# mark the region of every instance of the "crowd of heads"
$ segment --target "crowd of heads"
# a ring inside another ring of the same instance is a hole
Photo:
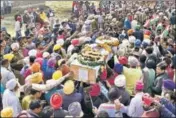
[[[1,117],[16,117],[20,118],[27,117],[48,117],[46,118],[57,117],[120,117],[175,117],[176,114],[175,109],[176,99],[175,92],[176,86],[175,82],[176,56],[175,32],[176,26],[176,12],[174,4],[168,1],[164,2],[128,1],[101,1],[97,7],[92,3],[80,1],[73,1],[71,16],[67,19],[62,19],[56,16],[57,11],[51,9],[35,8],[29,8],[22,13],[18,12],[14,15],[15,20],[14,37],[11,36],[5,26],[2,26],[0,38],[1,60],[1,110]],[[88,45],[93,49],[99,49],[98,44],[99,37],[105,37],[105,39],[110,37],[118,39],[118,45],[114,46],[101,45],[102,53],[106,58],[103,65],[99,65],[100,69],[94,84],[78,81],[74,78],[76,73],[71,71],[71,65],[73,61],[77,59],[83,48]],[[26,29],[23,31],[23,26]]]

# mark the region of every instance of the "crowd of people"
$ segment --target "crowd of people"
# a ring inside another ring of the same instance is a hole
[[[12,10],[12,5],[13,1],[6,0],[2,0],[1,3],[1,15],[10,14]]]
[[[171,2],[163,2],[162,7],[158,2],[122,1],[110,2],[103,6],[95,6],[94,3],[74,1],[70,18],[66,19],[61,19],[55,16],[56,12],[51,9],[33,8],[29,8],[22,13],[18,11],[14,17],[15,21],[14,28],[16,34],[13,38],[8,32],[8,29],[2,25],[1,30],[0,40],[1,60],[1,117],[34,118],[45,117],[49,118],[66,117],[102,117],[106,118],[111,117],[122,117],[126,118],[133,117],[159,117],[163,118],[168,117],[176,117],[176,73],[175,75],[176,67],[176,46],[175,41],[176,37],[176,13],[175,4]],[[106,36],[117,38],[119,43],[118,46],[109,47],[105,47],[104,55],[108,56],[101,67],[95,84],[86,83],[82,81],[77,81],[73,79],[74,75],[70,68],[71,63],[76,60],[81,50],[86,44],[96,49],[98,36]],[[21,26],[25,26],[25,30],[23,35]]]

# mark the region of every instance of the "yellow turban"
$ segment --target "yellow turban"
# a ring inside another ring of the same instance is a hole
[[[69,81],[66,81],[64,85],[63,92],[68,95],[72,93],[73,93],[73,92],[75,88],[74,82],[71,80],[67,80]]]
[[[14,54],[8,53],[10,54],[5,54],[3,57],[3,58],[9,60],[7,61],[11,61],[14,57]]]
[[[127,32],[128,35],[132,35],[133,33],[133,29],[129,29]]]
[[[27,84],[28,82],[31,83],[39,84],[39,83],[43,82],[43,76],[41,72],[36,72],[38,73],[35,73],[31,75],[29,75],[25,80]]]
[[[53,48],[53,52],[54,51],[61,49],[61,46],[59,44],[55,44]]]
[[[2,118],[5,117],[12,118],[13,116],[13,109],[11,107],[8,107],[4,108],[1,112],[1,116]]]
[[[62,72],[59,70],[58,70],[54,72],[52,76],[52,79],[57,80],[61,78],[62,76]]]

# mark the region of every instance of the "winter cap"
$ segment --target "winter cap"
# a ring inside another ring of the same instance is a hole
[[[133,67],[136,67],[139,63],[138,59],[137,58],[133,56],[129,56],[128,60],[128,64]]]
[[[154,101],[154,100],[149,94],[145,94],[142,96],[142,100],[144,104],[144,105],[151,106],[151,105]]]
[[[32,100],[29,105],[29,109],[33,110],[37,108],[39,108],[43,105],[41,105],[41,101],[39,100]]]
[[[83,113],[81,106],[79,102],[75,102],[71,103],[68,107],[68,111],[71,116],[76,117],[83,117],[84,114]]]

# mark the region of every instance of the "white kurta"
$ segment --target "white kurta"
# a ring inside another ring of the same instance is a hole
[[[13,117],[17,117],[17,116],[22,110],[19,99],[18,98],[15,94],[16,93],[9,90],[7,88],[4,92],[2,99],[3,107],[4,108],[8,107],[12,107],[14,112],[13,115]]]

